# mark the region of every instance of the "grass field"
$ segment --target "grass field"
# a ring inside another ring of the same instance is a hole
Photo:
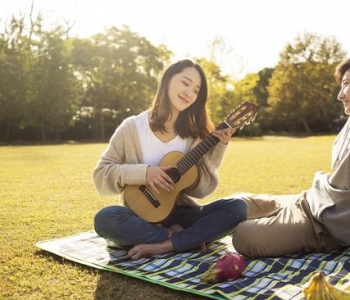
[[[204,299],[200,297],[187,294],[114,273],[100,271],[63,260],[38,249],[34,246],[37,241],[66,236],[93,229],[93,216],[100,208],[117,202],[116,198],[101,197],[95,192],[91,175],[93,167],[107,144],[76,144],[41,146],[0,146],[1,167],[0,180],[0,236],[1,240],[0,247],[1,253],[0,264],[0,299],[145,299]],[[335,136],[299,138],[271,137],[248,139],[232,138],[224,163],[220,169],[221,184],[215,193],[200,202],[204,203],[232,193],[246,191],[256,193],[280,193],[284,194],[297,193],[309,187],[312,182],[314,172],[319,170],[330,171],[331,147]]]

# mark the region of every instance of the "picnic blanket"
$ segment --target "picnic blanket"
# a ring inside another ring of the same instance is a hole
[[[246,269],[240,278],[233,281],[214,283],[201,282],[201,278],[212,262],[216,261],[219,257],[228,251],[234,251],[230,236],[211,244],[211,250],[205,253],[198,251],[179,253],[170,253],[137,260],[129,260],[125,250],[107,247],[105,240],[97,235],[93,230],[58,239],[37,242],[36,246],[41,249],[55,254],[69,260],[98,269],[115,272],[157,284],[173,289],[195,294],[214,299],[303,299],[302,287],[314,273],[322,270],[329,278],[330,282],[336,285],[344,277],[350,280],[350,247],[328,253],[315,253],[307,255],[292,255],[278,258],[246,259]]]

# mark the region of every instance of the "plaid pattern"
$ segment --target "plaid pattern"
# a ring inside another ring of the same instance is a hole
[[[217,283],[210,283],[202,282],[201,278],[212,262],[227,251],[234,251],[230,236],[211,244],[211,252],[202,253],[198,251],[182,253],[170,253],[133,261],[128,258],[125,250],[107,247],[104,239],[97,236],[95,232],[91,231],[59,239],[37,242],[36,247],[73,261],[99,269],[111,271],[130,276],[174,289],[183,291],[215,299],[265,299],[303,299],[302,286],[307,283],[315,272],[324,271],[332,284],[343,284],[344,280],[350,280],[350,247],[328,253],[317,253],[306,255],[292,255],[287,257],[246,260],[246,268],[241,277],[233,281]]]

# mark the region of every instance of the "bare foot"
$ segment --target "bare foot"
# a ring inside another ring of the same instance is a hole
[[[174,251],[173,245],[170,239],[164,241],[159,243],[149,244],[141,244],[133,246],[128,252],[128,256],[132,259],[135,260],[141,258],[149,257],[154,255],[166,253]]]
[[[154,255],[172,252],[174,251],[174,248],[172,242],[170,238],[171,236],[174,232],[178,232],[184,230],[182,226],[178,224],[174,224],[168,228],[169,238],[166,240],[162,242],[151,244],[141,244],[133,246],[128,252],[128,256],[132,259],[135,260],[137,259],[149,257]],[[199,251],[205,252],[210,250],[209,245],[205,244],[207,243],[203,243],[197,247],[201,250]]]

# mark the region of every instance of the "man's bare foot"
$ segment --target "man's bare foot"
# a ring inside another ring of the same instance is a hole
[[[154,255],[166,253],[174,251],[173,245],[170,239],[168,239],[164,241],[159,243],[149,244],[141,244],[133,246],[128,252],[128,256],[132,259],[135,260],[141,258],[149,257]]]

